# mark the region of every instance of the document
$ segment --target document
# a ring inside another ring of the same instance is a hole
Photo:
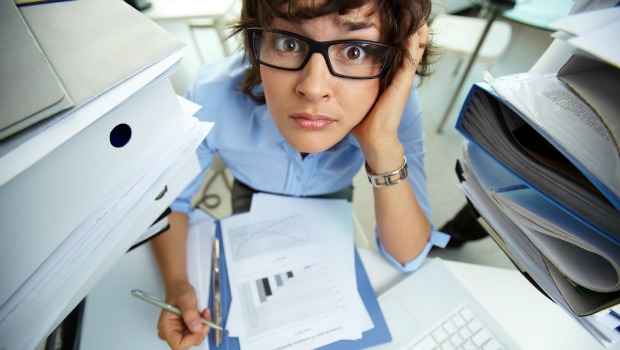
[[[585,174],[614,206],[619,210],[620,182],[620,160],[619,154],[620,126],[620,101],[617,97],[620,93],[620,46],[608,44],[615,41],[620,28],[620,8],[616,6],[574,14],[553,22],[552,26],[559,30],[553,35],[557,38],[528,73],[493,79],[486,79],[502,98],[538,125],[542,125],[544,133],[557,143],[556,147],[578,166],[579,170]]]
[[[620,7],[615,7],[605,8],[574,14],[553,22],[551,25],[559,30],[553,35],[559,38],[563,38],[569,45],[588,53],[616,67],[620,67],[620,47],[617,45],[610,45],[609,43],[614,42],[620,29]]]
[[[573,56],[560,71],[557,76],[521,74],[494,79],[487,76],[487,81],[502,99],[522,115],[524,120],[530,124],[569,160],[609,199],[616,208],[620,209],[620,160],[619,152],[620,128],[620,103],[617,97],[620,93],[620,69],[581,56]]]
[[[233,303],[226,326],[230,336],[238,336],[241,349],[269,349],[286,348],[297,349],[316,348],[344,339],[360,339],[363,331],[374,327],[357,291],[353,256],[352,219],[342,221],[342,217],[352,218],[350,203],[342,200],[283,199],[287,205],[260,209],[253,203],[250,213],[234,215],[221,221],[228,275]],[[287,201],[296,201],[295,206]]]
[[[529,72],[495,78],[485,72],[483,82],[474,84],[463,106],[456,127],[466,138],[461,165],[461,188],[492,232],[492,236],[524,275],[552,300],[563,308],[605,347],[620,341],[620,333],[610,330],[595,314],[620,303],[620,113],[620,59],[620,52],[616,45],[608,45],[616,39],[620,16],[619,7],[570,15],[552,24],[558,29],[554,41]]]
[[[506,235],[517,237],[526,251],[532,251],[534,255],[527,258],[536,262],[539,267],[554,264],[560,271],[553,280],[563,286],[563,293],[573,312],[581,316],[602,309],[618,297],[618,252],[616,247],[620,246],[619,216],[618,211],[580,170],[560,152],[550,136],[543,136],[551,123],[559,128],[566,127],[564,137],[587,137],[588,133],[581,128],[573,128],[569,121],[562,119],[563,123],[554,120],[535,123],[524,114],[519,114],[505,102],[493,94],[493,90],[480,85],[473,88],[457,124],[457,129],[461,130],[467,138],[487,152],[491,161],[498,163],[491,169],[486,161],[484,169],[497,178],[488,180],[494,184],[491,197],[501,214],[495,213],[491,215],[504,217],[507,222],[502,229],[496,229]],[[566,278],[591,290],[610,294],[601,298],[597,297],[584,301],[585,297],[574,292],[574,286],[566,283]],[[615,153],[607,163],[613,163],[619,154]],[[537,113],[547,115],[540,118],[551,118],[552,113]],[[590,274],[592,270],[598,271],[596,278]],[[587,147],[579,143],[577,147]]]
[[[615,189],[620,189],[620,157],[613,144],[597,132],[596,124],[591,127],[587,121],[569,111],[574,110],[595,115],[582,100],[569,99],[577,104],[568,111],[543,95],[544,91],[551,96],[563,94],[565,90],[537,90],[534,86],[531,90],[527,83],[535,79],[526,77],[521,81],[515,76],[501,81],[494,79],[494,85],[501,89],[511,85],[528,96],[527,101],[534,103],[522,111],[510,100],[504,100],[495,89],[484,83],[474,85],[457,122],[457,128],[467,138],[480,146],[527,184],[543,193],[553,201],[602,234],[608,235],[620,242],[620,218],[616,204],[620,204]]]
[[[562,273],[578,285],[594,291],[603,292],[611,292],[620,290],[620,245],[616,244],[585,225],[547,200],[533,189],[526,187],[515,189],[491,192],[491,196],[508,217],[517,225],[532,242]]]
[[[215,220],[210,216],[201,210],[194,210],[190,217],[190,226],[188,230],[187,243],[186,242],[187,275],[190,283],[196,291],[197,303],[198,309],[202,310],[208,307],[211,296],[212,258],[212,250],[213,240],[215,236]],[[208,349],[208,343],[206,340],[203,344],[203,348]]]

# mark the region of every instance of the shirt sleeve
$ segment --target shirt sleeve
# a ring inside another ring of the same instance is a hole
[[[425,148],[423,144],[425,137],[423,123],[423,116],[420,99],[416,87],[411,92],[405,108],[399,129],[399,138],[405,149],[405,155],[407,159],[409,171],[408,179],[420,206],[430,222],[432,223],[432,219],[427,189],[427,180],[424,165]],[[385,251],[378,237],[378,233],[375,228],[375,231],[378,249],[386,258],[389,261],[403,271],[412,271],[418,268],[424,260],[433,246],[444,248],[450,237],[444,233],[438,231],[432,226],[429,241],[418,256],[406,264],[401,264]]]
[[[399,269],[404,272],[409,272],[417,270],[425,260],[432,247],[436,246],[444,249],[450,238],[450,236],[442,232],[436,230],[433,228],[428,242],[420,253],[415,258],[408,262],[403,264],[394,259],[389,253],[385,251],[377,235],[376,234],[376,238],[378,249],[383,256],[391,263]]]

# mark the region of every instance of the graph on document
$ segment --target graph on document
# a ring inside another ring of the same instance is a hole
[[[250,336],[285,326],[331,314],[346,306],[340,292],[326,263],[321,261],[314,261],[276,273],[262,276],[241,282],[239,286],[248,331]]]
[[[231,248],[232,256],[234,260],[241,260],[253,256],[276,251],[311,242],[312,240],[312,233],[311,228],[305,216],[301,214],[294,214],[275,219],[256,222],[243,226],[233,228],[228,231]]]

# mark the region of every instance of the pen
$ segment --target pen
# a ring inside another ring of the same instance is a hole
[[[221,298],[220,275],[220,252],[219,239],[215,236],[213,239],[212,266],[212,285],[213,293],[212,297],[213,303],[213,316],[214,320],[218,323],[222,323],[222,311]],[[214,342],[217,347],[219,347],[223,339],[223,335],[221,331],[216,330],[214,334]]]
[[[148,302],[174,314],[181,316],[181,311],[175,306],[169,304],[159,299],[140,290],[135,289],[131,292],[134,296],[144,301]],[[214,323],[203,318],[201,318],[202,323],[203,323],[214,329],[221,331],[224,329],[222,327]]]

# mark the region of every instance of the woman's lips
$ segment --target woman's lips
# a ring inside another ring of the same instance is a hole
[[[326,128],[330,125],[336,121],[323,115],[299,114],[295,114],[290,117],[297,123],[297,125],[304,129],[313,131],[322,130]]]

